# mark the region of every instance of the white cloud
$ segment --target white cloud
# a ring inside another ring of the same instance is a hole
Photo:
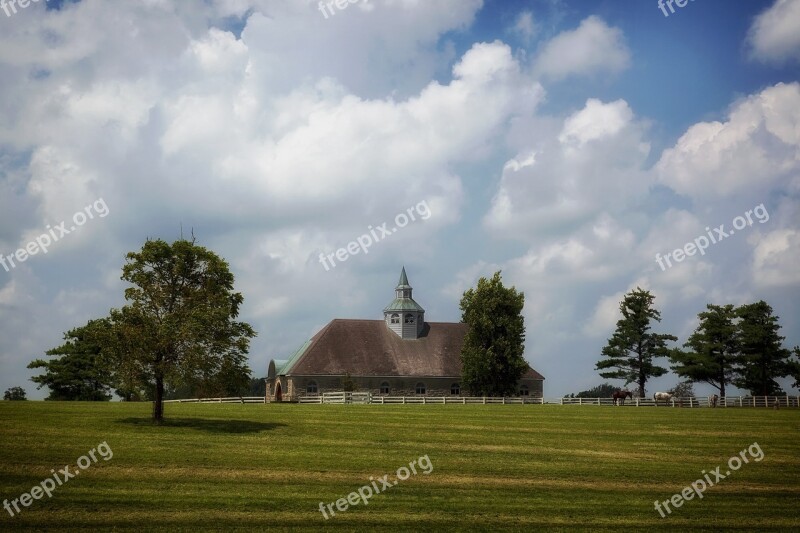
[[[529,42],[538,31],[538,28],[531,11],[525,10],[518,15],[514,24],[511,28],[511,31],[518,36],[525,42]]]
[[[614,330],[617,321],[621,318],[619,307],[625,293],[621,291],[616,293],[602,298],[598,301],[593,313],[589,320],[583,326],[583,332],[588,335],[598,337],[609,337]]]
[[[784,84],[780,83],[733,105],[726,122],[704,122],[692,125],[673,147],[664,151],[656,167],[659,180],[679,193],[696,199],[743,194],[756,197],[775,187],[785,187],[795,191],[800,190],[800,83]]]
[[[539,138],[516,157],[505,163],[499,187],[484,222],[491,230],[508,238],[538,240],[544,234],[561,234],[570,232],[604,212],[613,213],[633,199],[646,194],[650,181],[643,168],[651,147],[643,138],[644,126],[635,120],[634,114],[624,100],[606,103],[590,98],[584,107],[561,121],[522,129],[521,135],[528,137],[527,130],[536,130]]]
[[[758,240],[753,253],[753,280],[757,285],[766,287],[775,286],[791,287],[800,285],[800,270],[798,266],[800,262],[800,232],[796,229],[782,229],[768,233]]]
[[[749,30],[747,40],[752,58],[766,63],[779,64],[789,62],[800,62],[800,0],[776,0],[771,7],[756,17]]]
[[[621,30],[607,25],[602,19],[593,15],[583,20],[577,29],[562,32],[547,43],[535,61],[535,70],[544,77],[557,80],[573,75],[592,75],[600,72],[617,73],[626,69],[630,64],[630,53]]]
[[[607,104],[595,99],[588,99],[585,108],[575,113],[566,120],[562,131],[558,139],[563,145],[572,143],[580,147],[590,141],[612,136],[616,134],[632,121],[634,115],[625,101],[621,100]]]

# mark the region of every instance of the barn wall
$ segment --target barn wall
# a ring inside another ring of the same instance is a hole
[[[363,377],[353,376],[352,379],[356,385],[356,391],[363,392],[369,391],[376,396],[381,395],[380,387],[383,382],[388,382],[390,389],[388,396],[423,396],[416,394],[416,385],[420,382],[424,383],[426,387],[425,396],[451,396],[451,385],[462,381],[457,377],[434,378],[400,377],[387,378],[375,377]],[[288,378],[292,393],[292,399],[302,396],[314,396],[329,392],[342,392],[342,376],[292,376]],[[531,397],[543,397],[543,380],[524,379],[519,382],[528,386]],[[317,394],[306,392],[308,384],[313,381],[317,384]],[[467,395],[466,391],[462,390],[460,396]],[[285,400],[290,398],[284,394]],[[288,390],[284,385],[284,391]]]

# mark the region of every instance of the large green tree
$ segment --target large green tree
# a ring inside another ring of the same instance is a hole
[[[113,326],[103,345],[108,368],[113,368],[117,382],[127,392],[143,394],[152,389],[154,421],[160,422],[163,418],[163,402],[165,390],[187,384],[210,383],[220,386],[246,386],[251,375],[246,360],[249,343],[255,332],[249,324],[236,321],[243,298],[241,294],[234,291],[234,277],[225,261],[212,252],[183,238],[170,244],[162,240],[147,240],[141,251],[128,253],[121,279],[133,285],[124,291],[128,305],[112,311],[110,319]]]
[[[779,317],[773,315],[773,309],[763,300],[755,303],[743,305],[737,308],[737,315],[740,319],[739,328],[741,347],[741,354],[739,370],[739,376],[735,381],[736,386],[750,391],[751,395],[761,395],[766,396],[784,394],[776,379],[788,376],[796,372],[796,364],[791,360],[792,352],[781,345],[784,337],[779,334]]]
[[[741,347],[736,308],[732,304],[723,306],[708,304],[707,310],[698,314],[699,324],[684,346],[690,349],[686,351],[675,349],[669,354],[673,364],[671,368],[681,377],[694,382],[705,382],[716,388],[723,398],[726,394],[726,386],[730,384],[736,375],[736,365],[740,358]]]
[[[66,333],[64,337],[66,342],[62,345],[47,351],[45,355],[57,357],[50,360],[35,359],[27,367],[31,369],[44,369],[44,373],[30,379],[37,384],[39,389],[46,385],[50,391],[46,400],[63,401],[107,401],[111,399],[110,388],[112,382],[108,373],[100,363],[101,346],[98,340],[110,326],[109,320],[102,319],[90,321],[84,326],[76,328]]]
[[[625,380],[625,384],[637,383],[639,396],[644,398],[646,382],[652,377],[658,377],[667,373],[667,369],[656,365],[653,360],[660,357],[665,357],[670,353],[665,342],[678,340],[674,335],[653,333],[650,326],[653,321],[660,322],[661,318],[659,311],[653,307],[654,296],[649,292],[638,287],[625,295],[620,305],[622,317],[617,323],[615,331],[602,351],[603,358],[595,366],[603,378]]]
[[[522,314],[524,303],[524,294],[512,287],[507,289],[503,284],[499,270],[490,280],[483,277],[478,281],[477,287],[468,289],[461,298],[462,321],[469,326],[461,352],[462,368],[462,385],[471,395],[507,396],[516,394],[518,381],[529,367],[523,357],[525,333],[524,320]]]

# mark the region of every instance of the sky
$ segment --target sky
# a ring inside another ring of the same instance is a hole
[[[786,348],[800,342],[800,0],[691,0],[684,7],[647,0],[368,0],[326,5],[312,0],[94,1],[33,2],[24,8],[0,1],[0,260],[0,390],[21,385],[32,399],[47,396],[31,382],[27,363],[62,343],[64,333],[125,304],[121,270],[127,253],[139,250],[147,239],[173,240],[189,236],[227,260],[244,300],[240,317],[258,331],[249,353],[254,377],[265,377],[270,358],[284,359],[333,318],[381,319],[403,266],[429,322],[459,322],[461,294],[499,269],[505,283],[525,293],[526,360],[545,377],[546,398],[581,391],[604,382],[594,367],[617,322],[622,295],[638,286],[651,291],[663,319],[653,330],[687,340],[706,305],[767,301],[779,317]],[[671,388],[680,380],[672,373],[647,383],[649,392]],[[695,385],[697,394],[712,394],[710,386]]]

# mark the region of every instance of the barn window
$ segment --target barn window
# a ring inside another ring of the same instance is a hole
[[[393,324],[399,324],[400,322],[400,318],[399,314],[396,313],[391,315],[390,323]]]
[[[413,324],[415,323],[414,318],[415,317],[411,314],[409,313],[405,315],[405,324]]]
[[[390,387],[388,382],[382,382],[380,386],[380,394],[389,394],[390,390]]]
[[[318,393],[318,387],[316,382],[312,381],[307,384],[306,392],[308,393],[312,393],[313,394]]]
[[[426,388],[425,384],[420,382],[421,383],[417,383],[415,388],[416,394],[426,394]]]
[[[460,384],[458,383],[453,383],[451,386],[451,395],[460,395]]]
[[[522,396],[529,396],[529,387],[526,385],[522,385],[520,388],[519,395]]]

